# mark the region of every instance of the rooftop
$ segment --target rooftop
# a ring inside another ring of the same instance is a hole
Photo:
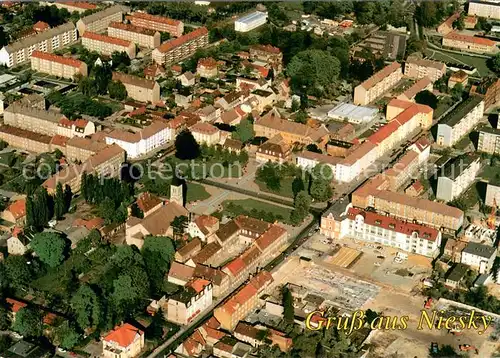
[[[51,39],[55,36],[62,34],[69,31],[75,30],[75,25],[71,22],[69,22],[64,24],[33,35],[14,42],[6,46],[5,48],[8,53],[12,53],[24,48],[27,48],[31,46],[46,40]]]
[[[114,327],[116,328],[107,335],[102,339],[108,342],[112,342],[117,343],[121,347],[125,348],[131,345],[136,338],[137,335],[142,336],[144,332],[130,324],[127,323],[120,326]]]
[[[461,34],[460,34],[456,32],[452,32],[444,36],[444,39],[446,39],[463,42],[472,43],[478,45],[487,46],[492,47],[496,45],[496,42],[488,39],[469,35]]]
[[[437,125],[447,125],[453,128],[457,124],[469,113],[477,106],[483,101],[483,97],[475,95],[474,94],[461,103],[443,118]]]
[[[92,32],[88,31],[86,31],[82,36],[82,38],[87,38],[93,40],[112,44],[125,47],[129,47],[131,45],[131,41],[125,40],[118,38]]]
[[[127,7],[120,5],[114,5],[103,10],[83,17],[78,21],[80,21],[85,24],[89,24],[98,21],[102,19],[118,12],[126,13],[130,11]]]
[[[367,117],[373,117],[378,113],[378,109],[369,107],[360,106],[349,103],[340,103],[328,112],[328,117],[341,117],[358,119],[362,120]]]
[[[236,20],[236,22],[244,23],[248,24],[256,20],[264,17],[267,18],[267,14],[262,12],[257,11],[242,17]]]
[[[452,180],[456,179],[475,162],[480,161],[480,156],[476,154],[471,155],[465,155],[457,157],[452,161],[448,162],[444,167],[443,172],[441,176],[446,177]]]
[[[479,256],[483,258],[489,259],[496,254],[496,250],[497,251],[495,247],[485,245],[478,243],[473,242],[469,242],[463,251],[463,253],[471,254],[472,255]]]
[[[143,27],[137,26],[130,24],[125,24],[121,22],[114,21],[110,23],[108,27],[124,30],[126,31],[138,33],[151,36],[154,36],[157,31]]]
[[[360,84],[363,88],[368,89],[369,89],[373,87],[378,83],[391,74],[396,71],[401,71],[401,66],[398,62],[394,62],[389,65],[385,67],[381,70],[377,72],[372,76]]]
[[[144,19],[149,21],[161,23],[173,26],[177,26],[182,23],[181,21],[165,17],[153,15],[147,13],[139,12],[135,12],[130,15],[127,16],[127,18],[133,18]]]
[[[164,43],[160,46],[155,49],[162,53],[167,52],[188,42],[196,39],[202,36],[208,35],[208,31],[206,27],[200,27],[195,30],[177,38],[171,40]]]

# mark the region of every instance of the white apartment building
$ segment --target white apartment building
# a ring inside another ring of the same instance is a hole
[[[257,11],[243,17],[242,17],[235,21],[235,31],[240,32],[247,32],[265,24],[267,21],[267,13]]]
[[[447,67],[444,63],[410,56],[405,63],[404,70],[404,74],[410,78],[421,79],[425,77],[429,77],[433,83],[443,76],[446,72]]]
[[[168,299],[167,320],[182,325],[186,325],[191,322],[212,305],[213,295],[213,287],[210,281],[202,279],[196,279],[193,281],[188,283],[184,289]]]
[[[475,181],[477,174],[481,168],[481,163],[479,155],[468,156],[458,157],[455,160],[444,167],[442,175],[438,177],[436,197],[438,200],[451,201],[457,197],[462,193]]]
[[[124,14],[129,12],[130,10],[128,7],[120,5],[114,5],[103,10],[89,15],[81,18],[76,24],[77,29],[80,36],[81,36],[87,31],[99,33],[105,31],[111,22],[116,21],[121,22]]]
[[[496,207],[496,208],[500,207],[500,184],[498,183],[488,183],[487,186],[486,192],[485,205],[492,207]]]
[[[70,22],[64,24],[30,36],[11,43],[0,50],[0,65],[4,65],[10,68],[30,60],[32,53],[37,50],[43,52],[52,52],[76,42],[77,36],[75,25]]]
[[[497,2],[491,1],[493,2],[481,1],[470,1],[468,4],[468,15],[480,17],[496,19],[500,19],[500,4]]]
[[[340,182],[350,182],[364,173],[368,170],[378,157],[378,153],[377,146],[369,141],[365,141],[357,148],[340,161],[336,166],[335,179]]]
[[[136,52],[135,44],[130,41],[95,33],[88,31],[86,31],[81,38],[82,38],[82,45],[90,51],[95,51],[100,54],[110,56],[114,52],[125,52],[131,59],[135,58]]]
[[[151,48],[151,49],[160,46],[161,42],[161,36],[159,32],[150,29],[129,24],[125,24],[121,22],[111,22],[108,28],[108,36],[123,39],[134,43],[142,47]]]
[[[469,242],[465,248],[462,252],[461,259],[461,263],[468,265],[472,268],[479,271],[481,274],[485,273],[489,273],[492,267],[496,257],[497,253],[497,249],[494,247],[481,244],[473,242]]]
[[[479,122],[482,119],[484,111],[484,101],[482,97],[473,95],[459,105],[449,113],[438,123],[437,139],[436,144],[447,147],[451,147],[472,130]]]
[[[500,129],[485,127],[480,129],[479,134],[478,147],[478,151],[483,152],[490,154],[500,154]]]
[[[88,76],[88,71],[86,63],[72,58],[68,58],[50,53],[37,51],[33,51],[31,57],[31,69],[38,72],[42,72],[50,75],[73,80],[76,75]]]
[[[387,66],[356,87],[354,91],[354,104],[359,105],[364,105],[368,104],[381,96],[397,84],[401,80],[403,75],[401,66],[398,62],[394,62]]]
[[[394,218],[363,210],[356,208],[350,207],[344,215],[340,216],[337,220],[340,221],[340,231],[337,238],[343,238],[345,237],[372,243],[393,247],[400,250],[429,257],[436,257],[439,253],[441,242],[441,232],[435,229],[417,224],[403,221]],[[330,232],[323,229],[322,232]]]
[[[135,158],[148,153],[166,143],[172,135],[170,132],[172,130],[167,124],[160,121],[156,121],[142,130],[134,133],[117,129],[106,135],[106,144],[116,144],[126,151],[128,158]]]
[[[319,164],[324,164],[329,166],[333,174],[332,178],[327,178],[332,181],[335,177],[335,173],[337,164],[342,160],[338,157],[334,157],[324,154],[317,153],[309,151],[303,151],[295,155],[295,161],[297,166],[305,170],[311,170]]]

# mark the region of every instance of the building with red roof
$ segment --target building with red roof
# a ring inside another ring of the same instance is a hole
[[[130,324],[126,323],[116,327],[102,339],[103,345],[103,357],[108,358],[129,358],[138,356],[144,347],[144,332]]]
[[[193,55],[198,49],[206,47],[208,44],[208,29],[205,27],[200,27],[189,33],[164,43],[152,51],[152,57],[155,62],[162,65],[169,65],[182,60]]]
[[[190,128],[192,134],[196,141],[200,144],[214,145],[219,143],[220,139],[220,130],[212,124],[205,122],[198,122]]]
[[[66,9],[71,13],[75,12],[75,11],[81,14],[87,11],[92,11],[97,9],[97,5],[92,3],[86,2],[74,1],[76,2],[70,1],[57,1],[52,3],[51,2],[51,6],[55,5],[57,8],[62,9],[62,8]]]
[[[218,64],[216,60],[210,57],[208,58],[203,58],[198,61],[197,68],[197,74],[201,77],[208,78],[212,78],[217,76],[218,72]]]
[[[120,21],[114,21],[109,24],[108,29],[108,35],[114,37],[130,41],[138,45],[139,46],[151,49],[158,47],[161,43],[161,36],[159,32],[152,29],[147,28],[130,24],[125,24]]]
[[[368,104],[381,96],[392,88],[401,80],[403,75],[401,66],[398,62],[393,62],[382,69],[356,87],[354,91],[354,104],[359,105],[364,105]]]
[[[125,17],[133,25],[144,28],[156,31],[163,32],[168,32],[171,36],[178,37],[182,35],[184,30],[184,25],[182,21],[172,19],[160,16],[152,15],[147,13],[141,12],[135,12]]]
[[[130,41],[119,38],[96,33],[88,31],[84,31],[86,32],[81,36],[82,40],[82,46],[91,51],[95,51],[103,55],[110,56],[114,51],[121,52],[125,52],[131,59],[135,58],[136,54],[136,48],[134,43]]]
[[[33,29],[37,32],[42,32],[47,30],[51,28],[50,27],[47,23],[42,21],[38,21],[33,25]]]
[[[452,48],[475,53],[485,53],[490,54],[496,52],[496,42],[486,38],[468,35],[456,32],[451,32],[444,36],[442,42],[443,47]]]
[[[20,226],[24,225],[26,218],[26,200],[21,199],[14,202],[7,207],[1,214],[1,218],[6,221]]]
[[[172,322],[182,325],[188,324],[201,314],[205,312],[212,304],[213,298],[213,286],[210,281],[200,278],[195,278],[186,284],[183,289],[170,297],[168,301],[167,319]]]

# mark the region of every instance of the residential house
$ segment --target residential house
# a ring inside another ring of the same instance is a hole
[[[219,229],[219,220],[215,217],[208,215],[200,215],[190,222],[189,223],[187,229],[187,233],[192,237],[196,237],[200,239],[204,242],[207,242],[207,239]]]
[[[201,251],[201,243],[200,238],[196,237],[177,250],[175,254],[175,260],[183,263],[187,261],[193,257]]]
[[[196,266],[196,264],[193,265],[191,262],[183,263],[178,262],[174,260],[171,264],[170,269],[167,275],[167,281],[177,285],[184,286],[194,278],[194,274]]]
[[[192,134],[196,141],[200,144],[205,144],[210,146],[220,143],[220,134],[221,136],[220,130],[216,127],[206,122],[198,122],[190,128]]]
[[[356,87],[354,91],[354,104],[360,105],[364,105],[368,104],[381,96],[392,88],[401,80],[403,75],[400,63],[394,62],[376,73],[371,77]]]
[[[433,88],[433,85],[431,79],[427,77],[423,77],[423,78],[418,80],[410,87],[397,97],[399,99],[409,101],[413,101],[418,93],[422,91],[428,91],[432,92]]]
[[[453,31],[453,23],[460,18],[461,14],[460,12],[456,12],[450,16],[442,23],[438,26],[437,31],[439,33],[442,35],[447,35]]]
[[[153,50],[152,57],[155,62],[162,65],[169,65],[182,60],[193,55],[197,50],[206,47],[208,44],[208,31],[206,27],[200,27],[191,32],[188,33],[177,38],[166,42]]]
[[[117,72],[113,72],[112,76],[112,80],[121,82],[126,88],[128,97],[141,102],[149,102],[154,104],[160,101],[160,87],[158,82],[140,77]]]
[[[454,72],[450,77],[448,81],[448,87],[450,88],[454,88],[457,84],[461,84],[463,86],[464,90],[468,83],[468,75],[465,71],[461,70]]]
[[[186,325],[190,323],[208,308],[212,305],[212,301],[213,297],[212,292],[212,284],[207,280],[197,278],[190,282],[180,291],[171,296],[168,300],[168,304],[167,317],[168,321],[181,325]]]
[[[481,244],[473,242],[469,242],[465,248],[462,252],[461,259],[461,263],[468,265],[475,270],[479,271],[480,274],[488,273],[490,272],[494,262],[497,255],[497,249],[494,247]]]
[[[20,229],[17,226],[13,231],[11,236],[7,240],[7,252],[11,255],[17,255],[22,256],[28,251],[30,247],[30,243],[33,238],[33,233],[25,233]]]
[[[8,206],[1,214],[1,219],[10,223],[14,224],[14,225],[23,227],[26,221],[26,199],[17,200]]]
[[[282,164],[289,161],[291,157],[292,148],[284,140],[282,136],[279,133],[269,140],[261,144],[258,148],[256,154],[256,162],[261,163],[273,162]]]
[[[196,80],[195,76],[192,72],[188,71],[187,71],[177,77],[177,79],[181,82],[182,86],[187,87],[193,86],[195,84],[195,80]]]
[[[196,73],[201,77],[204,78],[213,78],[218,76],[218,65],[216,60],[210,57],[208,58],[202,58],[198,60],[197,69]]]
[[[138,357],[145,345],[144,337],[144,332],[130,324],[126,323],[116,327],[102,339],[103,345],[103,349],[102,356],[105,358],[129,358]]]
[[[459,287],[459,286],[469,270],[469,267],[466,265],[461,263],[457,263],[452,269],[451,268],[445,280],[445,285],[451,287],[451,288],[455,288]]]

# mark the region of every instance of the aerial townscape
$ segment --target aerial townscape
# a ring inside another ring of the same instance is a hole
[[[297,2],[183,2],[55,1],[0,1],[0,358],[194,358],[349,358],[500,357],[500,1],[412,1],[404,0]]]

